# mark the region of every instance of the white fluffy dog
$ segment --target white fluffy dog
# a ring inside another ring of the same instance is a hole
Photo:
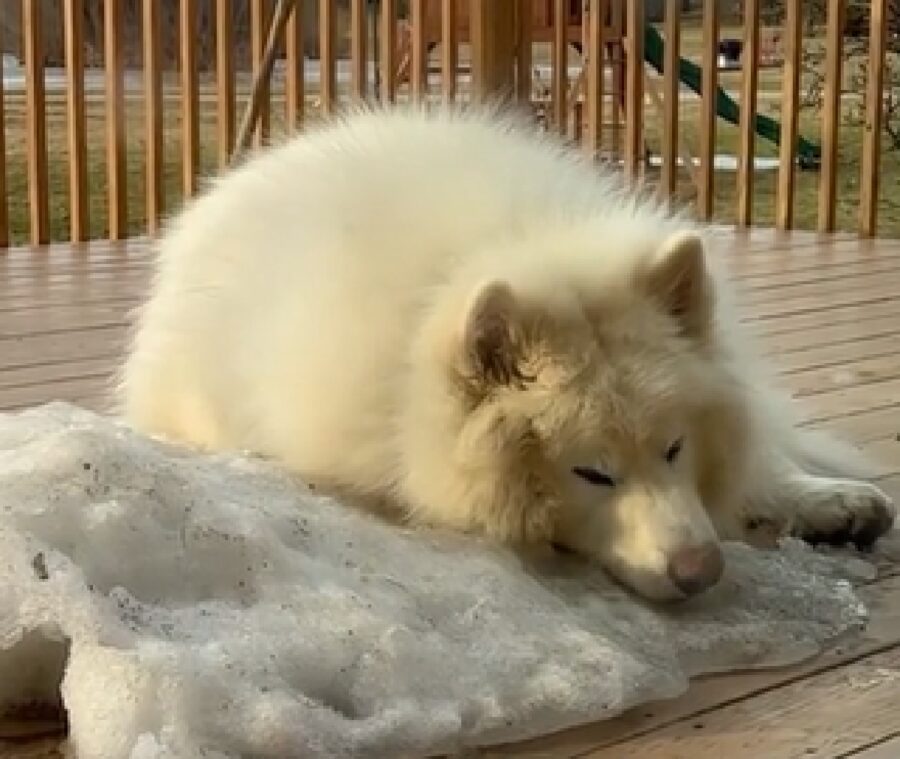
[[[275,458],[316,485],[388,503],[408,520],[481,533],[514,543],[553,543],[594,558],[632,589],[653,600],[685,597],[715,584],[723,570],[719,539],[747,537],[747,526],[761,524],[814,541],[870,543],[892,526],[894,507],[877,487],[851,478],[860,464],[853,449],[797,429],[784,402],[739,334],[708,240],[691,224],[630,196],[595,165],[493,112],[393,111],[362,112],[258,155],[216,183],[175,221],[159,246],[158,271],[121,378],[125,416],[139,429],[210,449],[247,449]]]

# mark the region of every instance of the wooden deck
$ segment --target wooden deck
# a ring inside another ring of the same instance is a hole
[[[693,759],[726,756],[730,759],[829,758],[898,759],[900,751],[900,569],[887,566],[879,579],[861,590],[874,611],[872,622],[863,637],[798,668],[699,679],[685,697],[639,709],[626,716],[511,748],[487,752],[492,756]],[[882,485],[900,500],[900,241],[759,231],[746,236],[722,233],[747,323],[773,357],[785,383],[795,392],[809,424],[830,428],[860,444],[881,462]],[[140,302],[148,282],[150,253],[138,240],[125,246],[105,243],[82,249],[13,250],[0,255],[0,409],[19,409],[54,398],[103,410],[108,377],[122,353],[130,308]],[[0,757],[58,757],[59,737],[38,741],[0,742]]]

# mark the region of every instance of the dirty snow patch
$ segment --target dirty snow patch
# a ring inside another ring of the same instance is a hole
[[[765,554],[740,545],[727,546],[727,576],[713,592],[683,605],[656,607],[636,601],[596,570],[570,559],[530,561],[470,538],[397,528],[321,496],[261,460],[194,454],[147,439],[108,419],[66,405],[55,404],[0,418],[0,683],[0,709],[61,698],[68,713],[71,739],[80,759],[131,757],[375,757],[430,754],[531,736],[613,716],[641,702],[680,694],[693,674],[785,664],[814,655],[827,642],[863,624],[865,612],[848,581],[871,574],[870,564],[822,556],[795,543]]]

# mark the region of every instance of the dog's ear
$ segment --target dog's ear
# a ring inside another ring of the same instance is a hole
[[[703,242],[699,235],[690,231],[674,233],[659,248],[642,274],[643,280],[651,296],[657,299],[663,307],[681,326],[684,333],[693,337],[701,337],[708,329],[712,315],[713,296],[712,285],[706,266]]]
[[[493,384],[514,384],[522,379],[519,370],[524,342],[520,307],[512,290],[506,282],[497,280],[484,283],[477,287],[469,302],[464,319],[462,346],[467,371],[481,381]]]

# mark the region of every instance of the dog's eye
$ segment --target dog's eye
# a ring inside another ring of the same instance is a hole
[[[678,439],[668,449],[665,456],[667,462],[671,464],[676,460],[682,449],[683,443],[683,439]]]
[[[614,487],[615,483],[612,477],[592,467],[573,467],[573,473],[584,480],[593,485],[597,486]]]

